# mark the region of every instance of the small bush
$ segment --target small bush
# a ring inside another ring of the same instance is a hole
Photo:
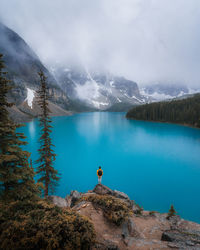
[[[131,216],[131,211],[127,204],[119,199],[109,195],[88,195],[90,196],[82,197],[82,200],[86,200],[92,202],[95,207],[100,207],[103,211],[103,213],[106,219],[107,219],[118,226],[122,224],[128,217],[130,214]]]
[[[156,216],[154,215],[158,212],[154,211],[150,211],[149,214],[151,216]]]
[[[135,209],[133,210],[134,212],[134,214],[138,215],[142,215],[143,209],[144,211],[143,207],[142,207],[137,204],[135,204]]]
[[[168,219],[170,219],[170,217],[175,216],[177,213],[175,210],[173,205],[171,205],[171,206],[168,213],[167,218]]]
[[[95,243],[95,233],[94,228],[87,218],[80,215],[70,209],[63,209],[56,206],[45,201],[40,201],[34,204],[30,203],[23,204],[19,202],[15,202],[8,205],[0,204],[0,249],[30,249],[28,250],[37,249],[83,249],[81,250],[89,249]]]

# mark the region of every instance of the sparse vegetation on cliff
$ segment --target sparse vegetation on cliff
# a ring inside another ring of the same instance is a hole
[[[120,199],[114,197],[110,195],[99,195],[95,194],[97,195],[91,195],[83,197],[81,199],[92,202],[93,205],[102,209],[105,217],[109,221],[117,225],[118,226],[122,224],[128,217],[128,216],[132,214],[132,212],[131,210],[125,202]]]

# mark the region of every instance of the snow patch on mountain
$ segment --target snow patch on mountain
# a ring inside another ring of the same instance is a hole
[[[101,107],[103,106],[107,107],[109,104],[110,103],[104,102],[100,102],[92,100],[93,105],[97,108],[99,109],[103,108]]]
[[[119,102],[123,102],[118,98],[117,96],[117,101]]]
[[[112,81],[114,80],[110,81],[110,86],[113,87],[114,81]]]
[[[145,101],[145,99],[144,98],[140,99],[135,96],[132,96],[131,98],[136,100],[140,103],[144,103]]]
[[[174,85],[174,89],[172,86],[167,87],[167,84],[164,89],[158,85],[151,85],[153,86],[140,88],[140,93],[145,97],[151,102],[167,100],[176,98],[181,97],[188,94],[192,94],[199,93],[200,91],[199,89],[195,89],[179,86],[181,87],[175,86]]]
[[[162,93],[155,92],[151,94],[147,93],[146,94],[145,88],[141,88],[140,91],[141,95],[152,98],[152,99],[156,101],[160,101],[162,100],[174,98],[174,96],[169,95]]]
[[[188,88],[189,94],[193,94],[200,93],[200,89],[196,89]]]
[[[139,89],[137,83],[131,80],[129,80],[121,76],[116,76],[108,72],[100,72],[89,69],[85,66],[78,67],[69,66],[65,65],[65,66],[57,68],[57,70],[55,73],[55,77],[60,86],[70,99],[77,101],[81,101],[89,106],[102,110],[106,109],[117,103],[129,103],[134,105],[139,104],[144,102],[145,97],[140,95]],[[65,70],[69,68],[71,70]]]
[[[30,108],[32,109],[33,101],[33,100],[35,96],[35,91],[29,88],[27,88],[27,96],[25,100]]]

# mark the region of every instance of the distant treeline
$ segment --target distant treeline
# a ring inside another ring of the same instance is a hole
[[[144,120],[151,121],[168,122],[177,123],[195,126],[196,127],[200,127],[200,94],[197,94],[192,97],[185,99],[168,101],[166,102],[160,102],[142,105],[141,106],[137,106],[133,108],[127,112],[126,117],[129,119]]]

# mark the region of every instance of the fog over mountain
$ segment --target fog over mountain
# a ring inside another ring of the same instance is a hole
[[[138,82],[139,86],[154,82],[172,82],[178,84],[184,84],[194,87],[200,87],[200,52],[199,48],[200,40],[200,35],[199,31],[200,23],[200,0],[125,0],[59,0],[55,1],[43,0],[36,0],[32,1],[22,0],[1,0],[0,11],[0,21],[17,32],[18,34],[24,38],[37,54],[45,65],[49,66],[58,62],[65,65],[70,64],[79,63],[96,70],[105,70],[111,72],[116,75],[121,75],[129,79]]]

